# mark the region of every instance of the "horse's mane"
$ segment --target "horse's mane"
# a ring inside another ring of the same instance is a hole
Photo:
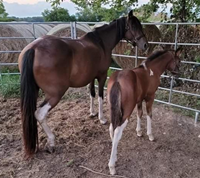
[[[116,27],[118,31],[117,33],[118,33],[117,37],[118,37],[117,41],[118,41],[124,37],[125,31],[125,17],[124,17],[114,20],[108,24],[105,24],[102,26],[94,28],[92,32],[87,33],[87,36],[96,44],[100,44],[100,45],[104,50],[104,46],[101,38],[99,34],[100,31],[105,30],[108,28],[110,28],[111,25],[116,24]]]
[[[158,57],[164,54],[170,50],[164,50],[162,51],[157,51],[150,55],[147,59],[147,61],[152,61]]]

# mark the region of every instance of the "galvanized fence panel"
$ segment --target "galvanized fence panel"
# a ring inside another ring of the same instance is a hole
[[[169,88],[159,87],[159,90],[169,91],[168,102],[156,99],[154,100],[157,102],[176,107],[183,109],[189,110],[195,112],[195,123],[196,125],[199,116],[200,110],[200,109],[197,109],[172,103],[171,101],[173,93],[179,93],[184,95],[193,96],[194,96],[200,99],[200,94],[193,93],[181,91],[173,89],[173,85],[174,77],[172,77],[165,75],[160,76],[163,78],[170,78],[170,86]],[[155,44],[162,45],[160,44],[170,45],[174,45],[174,49],[177,49],[177,46],[183,46],[181,45],[188,46],[200,46],[200,43],[186,43],[178,42],[178,30],[180,25],[200,25],[200,23],[141,23],[144,25],[175,25],[176,29],[174,38],[174,42],[161,42],[149,41],[150,44]],[[10,24],[15,25],[15,24],[19,25],[20,24],[25,25],[23,24],[28,24],[32,25],[32,28],[33,36],[29,37],[15,37],[11,36],[5,37],[0,37],[0,41],[3,39],[32,39],[32,40],[36,39],[35,30],[35,25],[38,24],[56,24],[54,25],[61,24],[69,24],[69,22],[64,23],[54,22],[46,22],[42,23],[38,22],[39,23],[16,22],[12,23],[6,22],[1,22],[0,25],[6,25]],[[2,77],[6,75],[19,75],[19,72],[9,73],[7,73],[1,72],[1,67],[4,66],[16,66],[19,64],[15,63],[2,63],[0,60],[0,87],[3,87],[3,82]],[[71,26],[71,38],[74,39],[78,38],[77,33],[76,24],[86,24],[93,25],[98,23],[96,22],[70,22]],[[138,62],[138,60],[142,59],[146,59],[146,57],[144,56],[138,56],[138,50],[136,46],[135,56],[134,54],[134,56],[119,54],[111,54],[114,56],[132,58],[135,60],[135,66],[137,66]],[[200,81],[187,78],[176,78],[176,80],[180,80],[183,81],[200,83]],[[14,50],[4,51],[0,49],[0,54],[7,53],[19,53],[22,52],[18,50]],[[189,61],[180,61],[184,64],[187,64],[200,65],[200,63],[199,62]],[[121,70],[120,68],[110,67],[110,69],[117,70]],[[103,22],[99,23],[97,24],[103,24],[101,23]],[[122,41],[125,42],[127,41]]]

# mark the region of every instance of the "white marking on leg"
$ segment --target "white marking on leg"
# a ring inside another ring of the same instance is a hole
[[[49,103],[46,104],[42,107],[37,109],[35,112],[35,116],[37,120],[38,120],[42,127],[48,138],[47,140],[49,145],[51,146],[55,146],[55,141],[54,143],[55,137],[54,135],[47,124],[46,117],[48,112],[51,107]]]
[[[115,163],[117,160],[117,147],[120,139],[121,139],[123,131],[126,126],[128,122],[127,118],[124,123],[120,126],[115,129],[114,134],[112,145],[112,149],[109,162],[108,165],[110,170],[110,174],[113,175],[116,173],[115,167]]]
[[[137,136],[140,137],[142,136],[141,125],[141,120],[139,116],[137,114],[137,127],[136,128]]]
[[[94,96],[93,98],[90,94],[90,117],[92,117],[96,115],[94,112]]]
[[[147,117],[147,135],[149,136],[149,140],[152,141],[154,140],[154,138],[152,134],[151,122],[151,118],[148,114]]]
[[[104,124],[108,121],[104,118],[103,113],[103,102],[102,97],[98,97],[99,107],[99,119],[101,124]]]
[[[109,130],[111,141],[113,141],[113,127],[112,123],[110,123]]]

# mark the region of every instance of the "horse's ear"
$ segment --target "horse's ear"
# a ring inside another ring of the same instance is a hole
[[[182,48],[180,47],[175,51],[175,55],[179,57],[180,57],[180,56],[182,52]]]
[[[133,16],[133,10],[131,10],[128,15],[128,18],[132,18]]]

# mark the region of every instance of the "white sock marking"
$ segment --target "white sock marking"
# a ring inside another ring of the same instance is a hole
[[[148,114],[147,117],[147,135],[148,135],[152,134],[151,125],[151,118]]]
[[[38,120],[42,127],[48,138],[48,142],[50,146],[54,146],[56,144],[54,143],[55,137],[54,135],[47,124],[46,117],[46,116],[48,112],[51,107],[49,103],[46,104],[42,107],[37,109],[35,113],[35,116],[37,120]]]
[[[139,116],[137,114],[137,125],[136,130],[137,132],[141,130],[141,120]]]
[[[94,116],[95,115],[94,110],[94,96],[93,98],[90,94],[90,116]]]
[[[126,126],[128,122],[127,118],[124,123],[120,126],[115,129],[114,134],[112,145],[112,149],[110,158],[109,163],[108,165],[110,170],[110,174],[114,175],[116,171],[115,170],[115,163],[117,160],[117,147],[120,140],[122,136],[123,131]]]

